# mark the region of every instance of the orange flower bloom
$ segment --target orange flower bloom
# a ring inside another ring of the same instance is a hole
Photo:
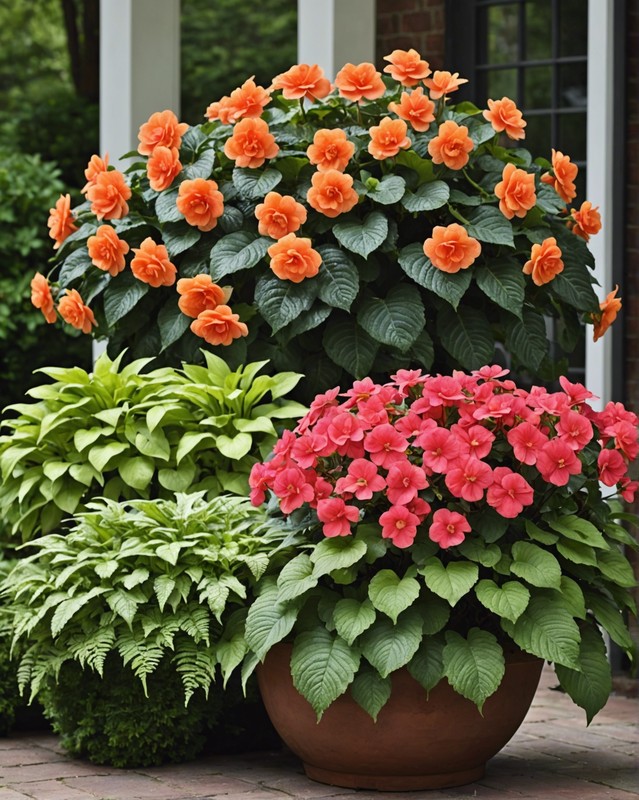
[[[234,109],[228,96],[224,96],[221,100],[213,102],[209,105],[204,116],[211,121],[214,120],[219,119],[222,124],[230,124],[233,122],[232,117]]]
[[[54,249],[58,249],[67,237],[79,228],[74,223],[71,211],[71,199],[69,194],[59,196],[54,207],[49,210],[50,215],[47,224],[49,228],[49,236],[55,240]]]
[[[534,179],[534,175],[517,168],[512,163],[508,163],[504,168],[502,175],[502,181],[497,184],[494,191],[499,200],[499,208],[506,218],[511,219],[515,216],[522,218],[526,215],[527,211],[533,208],[536,203],[536,197]]]
[[[131,189],[127,184],[123,174],[116,169],[96,175],[95,183],[87,189],[87,198],[91,203],[91,210],[99,220],[106,219],[106,220],[123,218],[128,212],[129,208],[126,201],[131,197]]]
[[[190,326],[192,332],[212,345],[230,345],[234,339],[248,335],[248,329],[245,323],[239,321],[239,315],[233,313],[228,305],[221,304],[214,309],[204,310]]]
[[[158,192],[168,188],[181,171],[182,165],[179,159],[179,151],[175,148],[170,148],[162,146],[158,146],[154,150],[147,163],[147,173],[151,188]]]
[[[555,276],[563,271],[564,267],[564,263],[561,258],[562,252],[558,246],[555,237],[546,238],[541,244],[532,244],[531,255],[530,260],[526,262],[523,268],[524,274],[531,275],[535,285],[541,286],[551,281]]]
[[[271,100],[270,94],[262,87],[255,84],[254,75],[242,84],[242,86],[233,90],[227,102],[230,109],[229,121],[233,123],[242,118],[253,118],[260,117],[264,108]]]
[[[425,85],[429,88],[430,97],[433,99],[438,99],[445,95],[457,90],[462,84],[468,82],[468,79],[463,78],[459,78],[459,73],[451,73],[447,71],[442,71],[436,70],[431,77],[424,80]]]
[[[287,71],[276,76],[272,81],[271,89],[281,89],[284,97],[288,99],[296,99],[305,98],[312,102],[328,95],[332,88],[330,81],[325,77],[324,72],[317,64],[310,65],[300,64],[292,67]]]
[[[294,283],[299,283],[306,278],[314,277],[318,273],[322,260],[320,254],[312,248],[310,238],[296,237],[294,233],[290,233],[268,248],[268,253],[271,258],[270,267],[276,276],[283,280],[289,280]]]
[[[137,151],[143,155],[149,155],[159,146],[170,148],[180,148],[182,135],[188,130],[188,123],[179,123],[175,114],[170,110],[165,110],[161,112],[156,112],[151,115],[146,123],[140,126],[138,136],[140,143]]]
[[[488,110],[483,110],[483,117],[490,122],[495,131],[499,133],[505,131],[508,137],[514,140],[525,139],[525,133],[524,128],[527,124],[523,119],[522,113],[513,101],[503,96],[501,100],[488,100]]]
[[[162,286],[172,286],[176,280],[176,268],[170,261],[166,247],[156,243],[148,236],[141,244],[139,248],[133,248],[135,256],[131,262],[131,268],[134,275],[137,279],[155,288]]]
[[[299,203],[292,197],[287,195],[283,196],[276,192],[269,192],[264,199],[264,202],[257,205],[255,211],[255,216],[259,222],[258,229],[260,234],[275,239],[279,239],[299,229],[302,224],[306,222],[307,212],[304,206]]]
[[[31,281],[31,301],[34,306],[42,311],[46,321],[53,324],[57,319],[51,289],[48,281],[41,273],[37,272]]]
[[[379,99],[385,92],[385,87],[380,74],[372,63],[364,62],[357,65],[348,62],[338,73],[335,79],[335,84],[341,96],[349,100],[359,102],[365,98],[369,100]]]
[[[474,262],[481,252],[481,245],[477,240],[469,236],[465,228],[456,223],[444,227],[439,226],[433,227],[432,236],[425,241],[423,247],[424,252],[434,266],[447,273],[454,273],[467,268]]]
[[[336,170],[332,169],[325,172],[315,172],[312,177],[312,186],[307,193],[307,201],[314,209],[327,216],[332,218],[349,211],[358,203],[358,194],[353,188],[353,178]]]
[[[86,334],[90,333],[93,326],[97,325],[94,315],[90,308],[84,304],[80,295],[77,290],[73,289],[68,291],[59,301],[58,310],[64,321]]]
[[[572,229],[574,233],[582,238],[586,241],[589,241],[590,236],[598,233],[601,228],[601,217],[598,211],[598,207],[593,208],[589,201],[584,201],[579,210],[572,209],[571,214],[574,224]]]
[[[592,317],[594,324],[594,342],[603,336],[615,319],[622,306],[621,298],[616,297],[619,288],[617,285],[614,290],[608,294],[605,300],[600,303],[600,310],[599,314],[593,314]]]
[[[389,117],[383,117],[379,126],[372,126],[369,131],[371,138],[368,147],[368,151],[375,159],[380,160],[396,156],[399,152],[399,150],[409,148],[411,144],[411,139],[407,137],[407,124],[401,119],[393,119]]]
[[[108,225],[103,225],[98,228],[96,234],[87,239],[88,252],[93,264],[101,270],[108,271],[113,278],[125,268],[125,254],[129,252],[129,244],[118,237],[114,229]]]
[[[219,305],[228,303],[232,292],[231,287],[221,287],[213,282],[209,274],[201,274],[191,278],[184,278],[177,281],[177,291],[181,296],[177,304],[184,315],[197,318],[203,311],[216,309]]]
[[[191,180],[185,180],[180,184],[176,204],[177,208],[189,224],[204,232],[210,231],[217,225],[217,221],[224,211],[224,202],[222,193],[218,189],[218,184],[213,180],[206,180],[202,178],[198,178]]]
[[[274,158],[278,152],[279,148],[269,130],[268,124],[260,118],[248,118],[242,120],[235,126],[233,134],[226,142],[224,148],[225,155],[236,163],[238,167],[256,168],[262,165],[266,159]]]
[[[554,178],[549,172],[541,177],[541,181],[552,186],[563,201],[569,204],[576,196],[576,188],[574,182],[578,172],[578,167],[572,163],[569,156],[565,155],[559,151],[552,149],[552,163]]]
[[[427,131],[431,124],[435,118],[434,114],[435,104],[425,95],[422,86],[409,93],[407,92],[402,92],[400,103],[391,102],[388,106],[389,110],[408,122],[414,130],[421,132]]]
[[[307,149],[307,154],[311,164],[315,164],[320,172],[334,169],[343,172],[355,150],[354,144],[347,139],[346,134],[342,129],[319,129],[314,135],[313,143]]]
[[[468,135],[468,128],[457,124],[451,119],[439,126],[438,134],[428,144],[428,151],[434,163],[439,164],[444,163],[446,167],[456,170],[462,169],[469,162],[469,153],[475,145]]]
[[[390,55],[384,56],[384,60],[390,62],[389,65],[385,66],[383,71],[390,74],[393,79],[408,87],[414,86],[419,82],[431,74],[428,62],[422,60],[420,54],[412,48],[407,51],[396,49]]]
[[[94,184],[98,174],[107,171],[109,158],[107,153],[105,154],[104,159],[97,155],[92,156],[84,172],[87,182],[80,192],[85,193],[89,187]]]

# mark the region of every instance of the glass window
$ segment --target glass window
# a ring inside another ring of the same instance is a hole
[[[576,63],[562,64],[558,66],[558,104],[562,107],[580,108],[585,110],[587,105],[587,64],[585,61]]]
[[[528,67],[524,69],[524,94],[521,102],[521,106],[526,109],[548,109],[552,107],[553,74],[551,65]]]
[[[526,60],[533,60],[548,59],[552,57],[552,5],[551,0],[527,0],[525,12],[526,38]]]
[[[506,96],[512,99],[517,96],[517,69],[502,69],[500,70],[490,70],[487,75],[486,86],[487,84],[486,98],[499,99]]]
[[[487,34],[486,49],[486,61],[491,64],[509,63],[518,61],[518,47],[519,3],[496,5],[489,6],[483,10],[485,29]]]

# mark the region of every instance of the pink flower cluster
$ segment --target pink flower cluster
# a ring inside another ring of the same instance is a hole
[[[619,404],[609,403],[601,413],[596,411],[586,402],[594,396],[585,387],[561,377],[561,391],[551,392],[537,385],[527,392],[505,377],[509,372],[497,366],[487,366],[468,374],[456,371],[452,376],[428,376],[417,370],[399,370],[386,385],[375,384],[369,377],[356,382],[343,394],[338,387],[314,398],[309,411],[293,432],[286,431],[275,446],[271,460],[254,465],[250,477],[252,504],[263,504],[268,489],[278,498],[281,511],[287,515],[306,504],[315,511],[326,537],[348,536],[361,518],[378,519],[383,536],[401,549],[411,546],[421,525],[427,527],[429,538],[445,548],[460,544],[471,530],[468,515],[488,506],[507,519],[535,511],[535,501],[547,500],[549,487],[565,487],[572,476],[583,474],[587,482],[616,487],[625,500],[632,501],[639,484],[628,477],[628,464],[639,454],[637,416]]]

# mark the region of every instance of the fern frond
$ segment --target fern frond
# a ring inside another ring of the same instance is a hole
[[[192,695],[198,688],[202,688],[207,698],[211,682],[215,676],[216,659],[214,650],[209,647],[198,646],[194,641],[181,637],[176,644],[176,652],[172,659],[183,685],[185,694],[185,706],[187,705]]]

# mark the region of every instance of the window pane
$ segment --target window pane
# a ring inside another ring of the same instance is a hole
[[[501,4],[481,9],[482,19],[479,27],[486,31],[487,39],[486,44],[485,61],[490,64],[509,63],[519,60],[518,43],[518,4]]]
[[[587,55],[587,42],[588,22],[587,3],[583,0],[559,0],[559,56]]]
[[[586,113],[571,113],[559,115],[559,140],[554,146],[565,154],[569,155],[572,161],[585,161],[586,157]]]
[[[545,158],[550,162],[551,154],[551,118],[549,114],[537,115],[526,115],[524,112],[524,118],[528,124],[525,129],[526,135],[523,145],[529,149],[535,158],[540,156]]]
[[[545,66],[527,68],[524,73],[524,97],[521,103],[525,109],[544,108],[550,108],[552,105],[552,67],[549,65]]]
[[[587,62],[563,65],[559,67],[559,107],[587,108]]]
[[[551,0],[527,0],[526,5],[526,60],[544,59],[552,57],[552,13]]]
[[[504,95],[518,103],[517,92],[517,69],[503,69],[501,70],[492,70],[488,71],[486,83],[488,99],[501,99]]]

